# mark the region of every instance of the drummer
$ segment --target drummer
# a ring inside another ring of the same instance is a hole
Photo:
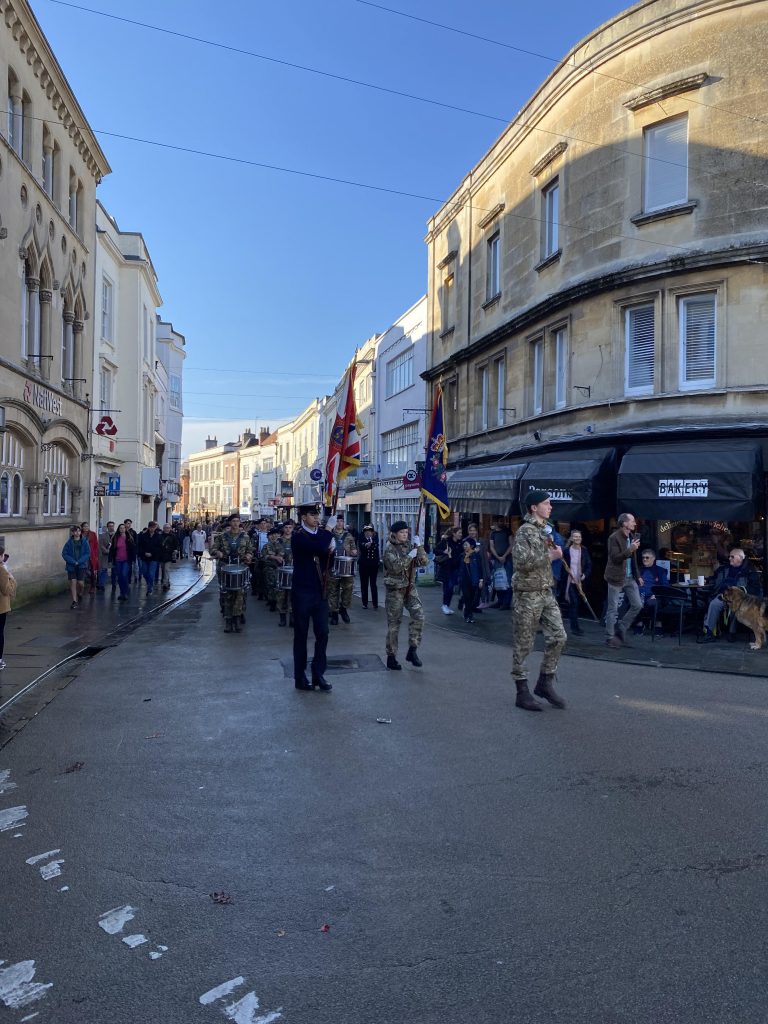
[[[287,626],[294,627],[291,600],[291,591],[280,585],[277,592],[277,609],[279,613],[279,626],[286,626],[286,614],[288,617]],[[292,520],[288,520],[283,523],[282,537],[283,553],[283,568],[292,567],[293,561],[291,542],[291,538],[295,524]]]
[[[323,678],[327,663],[326,652],[328,637],[328,604],[326,594],[326,583],[328,564],[335,551],[335,543],[330,533],[319,527],[320,507],[316,504],[299,505],[300,526],[294,530],[291,539],[293,562],[292,601],[294,620],[293,650],[295,687],[299,690],[312,690],[316,687],[323,691],[331,691],[332,685]],[[315,640],[311,682],[306,678],[308,632],[311,619]]]
[[[210,555],[218,561],[219,582],[221,586],[222,568],[228,564],[249,565],[252,559],[252,545],[246,534],[240,531],[240,515],[234,512],[226,521],[226,528],[215,535],[211,545]],[[245,622],[245,590],[241,589],[222,591],[223,611],[225,618],[225,632],[240,632],[240,625]]]
[[[357,545],[351,533],[346,530],[343,516],[338,516],[334,522],[333,516],[326,522],[326,529],[332,530],[335,546],[335,556],[348,558],[349,575],[340,575],[337,568],[332,568],[328,584],[328,599],[330,615],[330,624],[337,625],[340,617],[346,624],[351,622],[347,609],[351,606],[353,590],[353,583],[354,561],[358,555]]]
[[[282,534],[282,527],[274,526],[268,530],[268,541],[261,553],[261,559],[263,567],[264,582],[268,607],[271,612],[275,612],[277,605],[277,582],[278,570],[284,563],[284,552]]]

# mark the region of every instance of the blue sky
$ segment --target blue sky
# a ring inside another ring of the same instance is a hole
[[[34,11],[114,170],[97,193],[123,230],[141,230],[152,254],[165,304],[160,313],[188,338],[184,381],[185,454],[200,447],[208,430],[227,441],[247,426],[278,423],[300,411],[313,397],[332,389],[357,344],[388,326],[426,291],[425,223],[438,204],[154,147],[99,134],[101,130],[445,199],[503,129],[503,123],[396,97],[119,22],[46,0],[32,0]],[[511,119],[552,69],[554,63],[383,12],[352,0],[301,0],[280,4],[251,0],[131,0],[82,0],[83,6],[361,80]],[[551,0],[547,7],[489,0],[470,6],[457,0],[382,0],[386,6],[558,58],[598,25],[623,9],[613,1]]]

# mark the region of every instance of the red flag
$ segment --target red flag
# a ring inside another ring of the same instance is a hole
[[[356,364],[354,361],[347,373],[336,411],[336,416],[330,433],[326,469],[325,506],[332,506],[334,491],[340,481],[354,468],[360,465],[360,441],[359,432],[360,426],[356,412],[354,390]]]

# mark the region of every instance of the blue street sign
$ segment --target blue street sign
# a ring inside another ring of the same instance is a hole
[[[311,470],[309,475],[311,480],[315,482],[321,481],[323,477],[323,473],[321,469],[315,468]]]
[[[120,483],[121,479],[119,475],[110,475],[108,479],[108,485],[107,492],[108,496],[120,496]]]

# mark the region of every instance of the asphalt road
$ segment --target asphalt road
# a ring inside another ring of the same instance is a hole
[[[570,707],[535,715],[514,709],[508,650],[433,627],[424,638],[424,669],[390,673],[383,669],[383,612],[353,610],[353,625],[334,627],[329,654],[359,667],[334,674],[332,695],[296,692],[282,662],[290,657],[290,631],[280,630],[262,605],[251,605],[245,634],[222,634],[215,591],[210,590],[98,656],[0,754],[0,851],[4,890],[0,922],[0,1020],[41,1024],[271,1024],[523,1024],[690,1024],[766,1021],[766,808],[768,681],[565,659],[559,681]]]

